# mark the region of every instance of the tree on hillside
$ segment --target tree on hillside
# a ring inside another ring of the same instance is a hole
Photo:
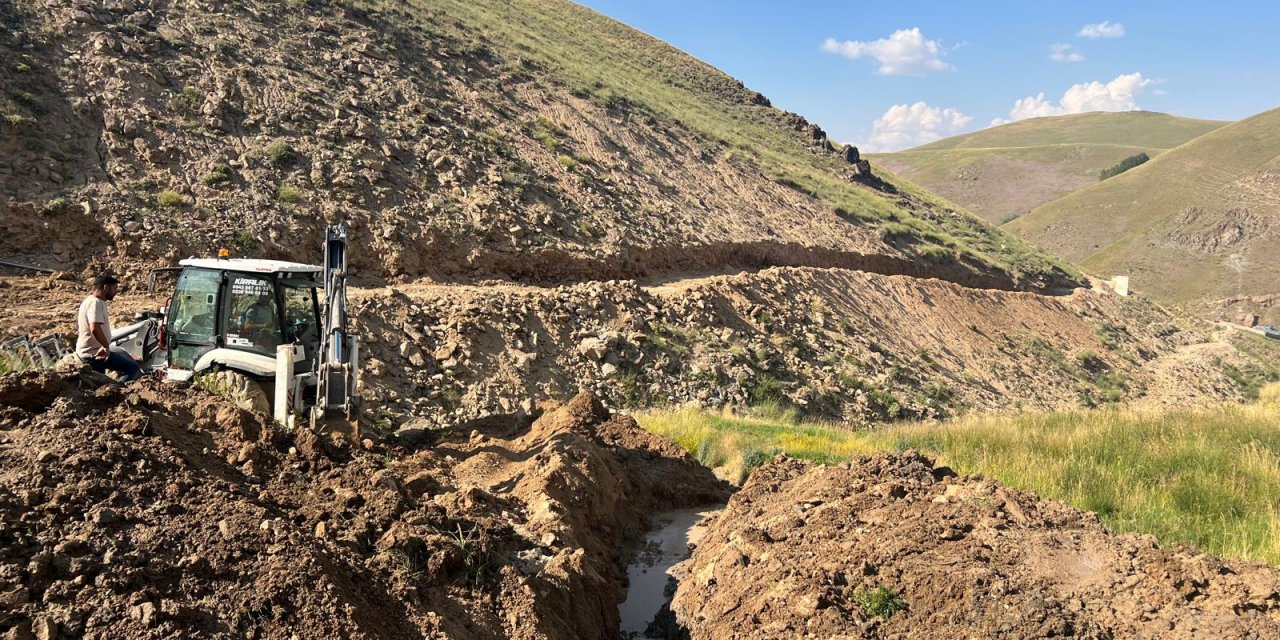
[[[1126,158],[1114,165],[1101,171],[1099,179],[1101,181],[1122,173],[1146,162],[1151,158],[1144,152],[1140,153]]]

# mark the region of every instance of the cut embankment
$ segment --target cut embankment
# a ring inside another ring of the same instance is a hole
[[[724,511],[715,517],[690,560],[677,569],[683,575],[671,607],[692,639],[794,638],[799,637],[890,638],[1056,637],[1105,638],[1175,637],[1258,638],[1280,636],[1280,569],[1260,564],[1229,562],[1185,548],[1163,548],[1151,536],[1111,534],[1090,514],[985,479],[959,476],[910,451],[900,456],[881,454],[837,466],[824,466],[782,457],[756,470]]]
[[[758,241],[642,247],[623,247],[615,254],[601,257],[554,249],[540,249],[514,253],[482,252],[460,248],[453,260],[448,253],[437,255],[441,264],[454,265],[454,270],[435,270],[428,273],[447,280],[467,273],[494,276],[514,282],[546,286],[598,281],[635,279],[659,282],[668,282],[714,274],[758,271],[772,267],[834,268],[890,276],[898,275],[943,280],[969,288],[1008,291],[1029,291],[1049,295],[1066,295],[1083,282],[1060,269],[1048,277],[1030,280],[943,245],[928,245],[921,255],[892,251],[866,253],[828,247],[776,242]],[[913,236],[904,235],[904,246],[910,246]]]

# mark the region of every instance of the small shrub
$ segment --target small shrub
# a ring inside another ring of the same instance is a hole
[[[66,198],[58,197],[47,202],[43,207],[43,211],[47,213],[54,214],[63,213],[71,209],[71,204]]]
[[[557,161],[560,165],[566,169],[573,169],[577,164],[577,162],[572,156],[562,154],[557,157]]]
[[[888,619],[906,607],[906,602],[893,590],[882,584],[874,589],[857,589],[854,594],[854,599],[861,607],[865,615],[869,617],[877,617]]]
[[[1105,361],[1096,353],[1091,350],[1087,350],[1077,354],[1076,359],[1079,366],[1086,371],[1093,373],[1097,373],[1105,371],[1110,368]]]
[[[275,167],[283,167],[292,163],[297,159],[297,155],[292,146],[285,142],[278,142],[267,146],[263,150],[263,154],[269,164]]]
[[[780,403],[783,398],[782,386],[779,380],[768,375],[761,374],[754,377],[747,384],[749,397],[753,405],[767,405]]]
[[[233,240],[231,244],[242,253],[248,253],[257,249],[258,245],[258,241],[248,229],[244,229]]]
[[[953,252],[945,247],[933,245],[928,245],[919,249],[918,254],[926,261],[935,264],[947,264],[955,261],[955,256]]]
[[[30,357],[25,357],[17,353],[5,351],[0,351],[0,374],[22,371],[32,368],[34,365]]]
[[[9,125],[13,127],[17,127],[34,122],[20,114],[7,114],[3,116],[3,120]]]
[[[35,111],[39,112],[43,112],[43,106],[38,97],[30,92],[20,91],[10,96],[14,101]]]
[[[487,580],[488,565],[487,554],[480,543],[475,528],[467,533],[459,522],[455,531],[450,533],[450,538],[457,548],[461,551],[463,558],[460,577],[465,585],[472,590],[479,590]]]
[[[204,101],[204,96],[199,90],[194,87],[188,86],[170,99],[170,105],[174,110],[182,113],[191,114],[198,112]]]
[[[179,193],[173,190],[166,189],[160,192],[156,197],[157,204],[163,207],[170,208],[176,208],[181,207],[187,204],[187,199]]]
[[[302,193],[298,188],[288,184],[282,184],[277,191],[277,199],[281,202],[290,204],[299,202],[302,197]]]
[[[875,386],[864,385],[865,397],[869,408],[878,419],[889,421],[896,420],[905,417],[902,403],[897,396],[886,390]]]
[[[231,181],[233,174],[231,167],[226,164],[221,163],[214,166],[210,172],[201,178],[203,185],[211,187]]]
[[[544,147],[550,150],[555,150],[561,146],[564,133],[554,122],[544,116],[538,115],[535,120],[531,135]]]

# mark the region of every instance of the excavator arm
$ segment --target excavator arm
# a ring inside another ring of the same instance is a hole
[[[322,333],[315,371],[317,384],[315,405],[311,408],[311,424],[313,429],[322,432],[338,432],[352,439],[359,437],[359,416],[361,404],[357,389],[359,369],[359,340],[349,333],[346,290],[348,230],[344,224],[327,227],[323,269],[324,300],[321,311]]]

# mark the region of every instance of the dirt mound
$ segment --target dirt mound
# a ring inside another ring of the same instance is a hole
[[[1111,534],[1091,514],[980,478],[958,476],[911,451],[900,456],[882,454],[832,468],[781,458],[753,472],[745,487],[715,519],[690,560],[679,567],[684,575],[672,607],[693,638],[895,637],[960,638],[989,637],[1016,638],[1280,638],[1280,569],[1251,563],[1232,563],[1185,548],[1162,548],[1151,536]]]
[[[1123,298],[1101,290],[1076,290],[1069,295],[1049,296],[968,288],[944,281],[842,270],[787,267],[738,274],[653,282],[609,281],[558,287],[414,285],[352,291],[353,312],[366,358],[367,398],[396,413],[426,416],[443,423],[459,423],[493,414],[528,413],[536,401],[586,387],[611,406],[629,408],[697,403],[714,408],[774,401],[817,418],[855,423],[950,416],[964,411],[1073,408],[1123,400],[1157,404],[1215,403],[1240,398],[1241,390],[1223,370],[1228,364],[1244,371],[1250,359],[1190,328],[1178,318],[1138,298]]]
[[[644,531],[649,511],[724,499],[726,487],[682,453],[584,395],[533,423],[462,434],[442,430],[434,447],[418,449],[369,442],[354,450],[301,433],[288,433],[217,399],[158,386],[120,387],[97,375],[40,372],[0,377],[0,627],[2,638],[158,637],[293,638],[502,638],[613,637],[626,581],[617,555],[624,542]]]

